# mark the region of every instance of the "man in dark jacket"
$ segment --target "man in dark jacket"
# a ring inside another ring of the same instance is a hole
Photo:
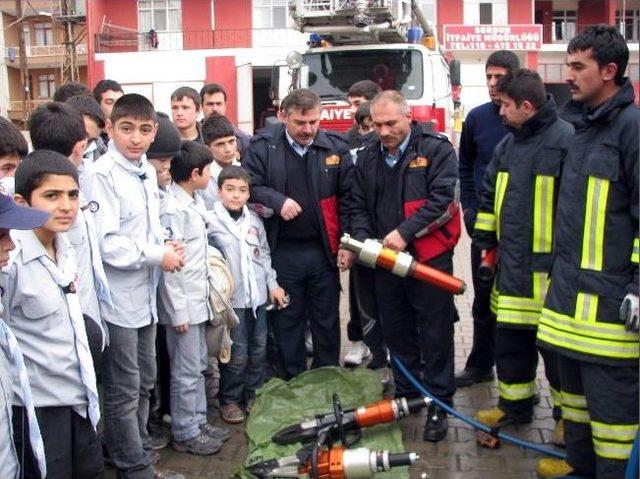
[[[631,81],[623,76],[630,56],[626,42],[615,27],[600,25],[588,28],[568,44],[567,77],[573,100],[573,114],[569,114],[576,131],[564,163],[555,224],[554,259],[549,288],[539,322],[538,345],[557,354],[567,453],[567,460],[543,459],[538,463],[538,474],[543,477],[556,477],[569,474],[582,477],[615,478],[623,477],[638,429],[639,411],[638,269],[639,251],[639,111],[634,105],[634,93]],[[577,116],[575,106],[582,102],[581,114]]]
[[[320,130],[319,125],[321,108],[320,99],[309,90],[301,89],[293,92],[283,100],[280,114],[282,123],[266,128],[253,137],[243,165],[251,175],[251,202],[261,204],[275,213],[265,223],[274,266],[280,284],[290,296],[290,306],[277,312],[273,324],[282,368],[287,379],[306,370],[305,331],[308,317],[314,346],[313,367],[338,364],[340,349],[339,301],[340,284],[336,264],[342,268],[349,268],[354,256],[346,250],[339,250],[340,234],[348,229],[348,195],[350,171],[353,165],[346,143],[340,135]]]
[[[456,191],[458,187],[455,152],[446,138],[411,125],[411,113],[405,97],[397,91],[384,91],[373,99],[371,109],[372,117],[379,140],[370,143],[359,152],[353,176],[351,230],[355,239],[381,238],[384,246],[397,251],[407,251],[419,261],[446,272],[452,273],[452,252],[460,234],[460,218]],[[453,354],[454,350],[453,337],[454,308],[452,294],[411,278],[400,278],[385,270],[375,270],[375,287],[384,339],[392,353],[404,362],[408,369],[423,381],[425,387],[441,400],[451,404],[455,390]],[[448,427],[445,411],[434,406],[429,408],[424,440],[439,441],[445,437]],[[406,379],[394,368],[396,396],[413,396],[417,394]]]
[[[491,53],[485,65],[486,79],[490,101],[473,109],[467,114],[461,135],[459,153],[459,172],[461,191],[461,201],[464,212],[464,221],[468,234],[472,234],[478,207],[478,200],[486,168],[490,161],[494,148],[506,134],[507,130],[499,114],[500,96],[496,89],[498,81],[505,75],[515,73],[519,68],[519,60],[511,51],[502,50]],[[472,311],[474,331],[472,349],[469,355],[464,369],[456,374],[456,386],[463,387],[493,379],[495,324],[495,317],[490,310],[490,286],[479,280],[477,272],[481,259],[479,250],[472,244],[471,251],[472,276],[474,288],[474,296]]]

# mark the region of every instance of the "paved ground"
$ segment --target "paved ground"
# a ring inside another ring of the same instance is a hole
[[[540,455],[505,444],[498,450],[486,450],[476,445],[474,432],[460,420],[449,418],[450,427],[447,438],[442,442],[435,444],[423,442],[422,434],[425,416],[406,418],[402,423],[403,437],[406,450],[420,453],[422,460],[411,468],[411,478],[444,479],[478,479],[482,478],[503,479],[535,478],[535,466]],[[168,448],[162,451],[159,466],[181,472],[191,479],[220,479],[228,477],[245,461],[247,442],[241,425],[232,428],[232,437],[219,454],[206,458],[177,453]],[[470,290],[463,296],[456,299],[461,320],[455,327],[455,356],[457,368],[462,368],[471,347],[472,336],[471,304],[473,296],[468,258],[469,239],[465,237],[460,242],[455,259],[455,272],[467,281]],[[551,415],[549,388],[545,380],[540,379],[538,384],[541,397],[540,405],[536,407],[533,423],[525,427],[507,428],[505,432],[511,433],[520,438],[539,443],[549,443],[554,425]],[[458,410],[467,415],[473,415],[475,409],[494,406],[497,402],[498,392],[496,382],[460,389],[455,396],[455,403]],[[212,422],[221,423],[216,413],[212,410]],[[349,345],[345,338],[343,346],[343,356]],[[346,313],[346,302],[343,297],[341,310]],[[343,338],[347,336],[343,325]],[[543,376],[541,368],[539,377]]]

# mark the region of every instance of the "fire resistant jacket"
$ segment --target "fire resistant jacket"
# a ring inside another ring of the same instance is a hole
[[[461,230],[459,204],[459,187],[455,152],[446,137],[426,131],[415,123],[411,128],[411,134],[408,145],[399,161],[402,170],[397,187],[397,203],[382,206],[389,209],[391,215],[397,215],[404,218],[397,228],[404,240],[411,244],[408,249],[419,262],[427,261],[453,249],[457,243]],[[378,170],[381,166],[383,154],[380,139],[370,142],[358,152],[358,157],[353,176],[351,230],[354,237],[359,240],[375,237],[376,213],[376,190]]]
[[[335,264],[335,256],[338,252],[341,232],[347,232],[349,219],[348,215],[350,174],[353,163],[346,142],[340,134],[319,130],[305,157],[307,162],[309,183],[313,196],[317,200],[315,212],[317,215],[327,256],[331,264]],[[276,250],[279,225],[282,220],[279,214],[287,197],[285,193],[287,180],[285,160],[286,148],[290,147],[285,136],[285,124],[279,123],[259,131],[252,139],[242,165],[251,175],[251,202],[260,204],[273,210],[274,214],[265,220],[268,242],[272,251]]]
[[[554,215],[562,166],[574,132],[573,126],[558,117],[555,100],[549,96],[547,101],[538,112],[524,123],[522,127],[507,134],[495,148],[492,159],[487,168],[480,197],[480,207],[472,240],[480,249],[487,250],[499,245],[499,263],[495,280],[495,286],[492,304],[499,325],[503,327],[515,327],[536,328],[546,293],[551,262]]]
[[[554,259],[550,285],[538,329],[539,346],[559,351],[563,354],[577,359],[604,364],[637,366],[639,351],[638,333],[625,331],[624,325],[619,319],[619,308],[626,293],[638,294],[639,136],[639,110],[633,105],[634,91],[628,78],[615,95],[592,112],[584,108],[582,117],[573,117],[576,130],[564,167],[557,211]]]

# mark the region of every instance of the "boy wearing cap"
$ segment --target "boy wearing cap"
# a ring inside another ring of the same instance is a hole
[[[46,465],[44,459],[44,451],[42,440],[34,410],[31,389],[22,353],[14,335],[2,318],[2,307],[0,303],[0,477],[8,479],[18,479],[22,476],[14,441],[12,422],[12,407],[14,386],[18,389],[28,412],[30,437],[29,443],[38,463],[38,467],[42,476],[46,475]],[[15,247],[10,235],[10,229],[27,230],[43,226],[49,217],[48,213],[18,205],[6,193],[0,193],[0,268],[4,268],[8,264],[11,252]]]

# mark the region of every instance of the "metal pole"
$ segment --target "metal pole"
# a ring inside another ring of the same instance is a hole
[[[27,57],[26,46],[24,39],[24,32],[23,27],[24,15],[22,5],[22,0],[15,0],[16,14],[18,18],[19,32],[18,38],[19,44],[20,68],[22,85],[23,121],[24,127],[26,130],[28,124],[28,120],[30,116],[31,110],[28,61]]]

